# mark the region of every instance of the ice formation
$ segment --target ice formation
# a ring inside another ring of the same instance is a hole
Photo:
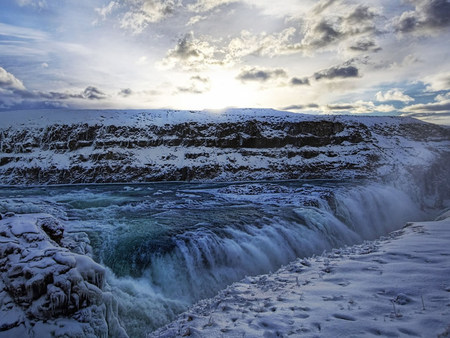
[[[63,226],[52,216],[44,214],[15,215],[10,213],[0,219],[0,337],[109,337],[128,337],[118,320],[115,301],[105,286],[105,269],[94,261],[84,252],[76,253],[69,251],[68,247],[81,247],[76,243],[82,236],[65,236]]]

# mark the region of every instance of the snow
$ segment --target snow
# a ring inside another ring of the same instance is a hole
[[[450,332],[450,263],[449,259],[450,227],[450,211],[433,222],[408,223],[404,228],[378,240],[355,246],[338,249],[307,259],[299,259],[271,274],[247,278],[230,286],[211,299],[201,301],[168,325],[148,335],[148,337],[169,337],[180,336],[203,337],[272,337],[284,336],[325,337],[356,337],[376,335],[393,337],[408,336],[426,337],[447,336]]]
[[[287,121],[316,121],[325,119],[346,122],[359,122],[371,126],[378,125],[382,126],[388,124],[416,123],[423,124],[424,122],[408,117],[389,117],[342,115],[315,115],[295,113],[270,109],[235,108],[218,111],[209,110],[197,111],[171,110],[75,110],[54,109],[27,110],[0,112],[0,124],[1,128],[14,127],[18,128],[29,127],[43,127],[58,124],[79,124],[86,123],[91,125],[100,124],[106,126],[112,125],[121,126],[142,126],[151,124],[161,126],[168,124],[177,124],[187,122],[209,123],[214,122],[238,122],[251,119],[262,120],[269,120],[274,122]]]

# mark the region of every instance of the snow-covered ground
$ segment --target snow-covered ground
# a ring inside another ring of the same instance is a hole
[[[271,274],[247,278],[223,290],[215,297],[200,302],[169,325],[150,334],[149,337],[169,337],[180,336],[203,337],[276,337],[291,336],[314,337],[352,337],[373,336],[396,337],[447,337],[450,333],[450,211],[433,222],[408,223],[404,228],[378,240],[325,253],[321,256],[298,260]]]
[[[106,126],[112,125],[121,126],[133,126],[156,125],[161,126],[169,124],[178,124],[187,122],[208,123],[216,123],[225,122],[229,123],[240,122],[251,119],[262,120],[269,120],[273,122],[288,121],[313,121],[330,120],[346,122],[362,122],[367,125],[382,124],[400,124],[411,123],[424,124],[421,121],[407,117],[390,117],[338,115],[316,115],[295,113],[270,109],[255,109],[249,108],[239,109],[231,109],[214,111],[160,110],[71,110],[58,109],[26,110],[4,112],[0,112],[0,125],[5,128],[10,127],[16,128],[25,127],[43,127],[58,124],[75,124],[86,123],[91,125],[98,124]]]

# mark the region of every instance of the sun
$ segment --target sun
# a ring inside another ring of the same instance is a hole
[[[204,77],[208,79],[208,88],[201,93],[182,93],[172,98],[172,104],[185,109],[189,106],[189,109],[201,110],[206,109],[220,110],[229,107],[246,107],[255,106],[257,99],[257,91],[251,86],[245,86],[234,77],[232,73],[225,71],[215,71],[209,73]]]

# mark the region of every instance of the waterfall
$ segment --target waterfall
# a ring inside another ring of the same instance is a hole
[[[399,189],[382,183],[321,181],[298,181],[294,182],[263,182],[220,184],[198,184],[174,183],[131,185],[97,185],[54,187],[10,188],[0,191],[0,212],[13,211],[18,213],[48,212],[64,220],[66,231],[79,234],[86,242],[88,235],[95,259],[107,269],[107,288],[113,294],[118,306],[119,317],[130,336],[138,337],[165,324],[198,300],[212,296],[228,285],[247,276],[272,272],[298,257],[307,257],[330,249],[374,239],[401,227],[407,222],[422,220],[427,216],[421,209],[420,202]]]
[[[217,227],[208,222],[200,224],[193,229],[174,235],[170,238],[170,249],[153,253],[143,253],[142,248],[129,254],[147,257],[148,261],[142,274],[137,278],[110,276],[109,283],[115,292],[122,310],[121,314],[125,323],[136,320],[135,306],[140,305],[139,316],[148,328],[154,328],[171,319],[174,315],[200,299],[211,296],[228,285],[249,275],[255,275],[273,271],[298,257],[305,257],[321,253],[325,250],[376,238],[402,226],[408,221],[424,219],[425,215],[420,211],[419,206],[401,191],[391,187],[378,184],[346,187],[338,189],[326,198],[318,197],[312,205],[304,205],[299,201],[288,206],[268,207],[261,211],[260,218],[255,217],[242,222],[240,217],[222,221],[227,226]]]

